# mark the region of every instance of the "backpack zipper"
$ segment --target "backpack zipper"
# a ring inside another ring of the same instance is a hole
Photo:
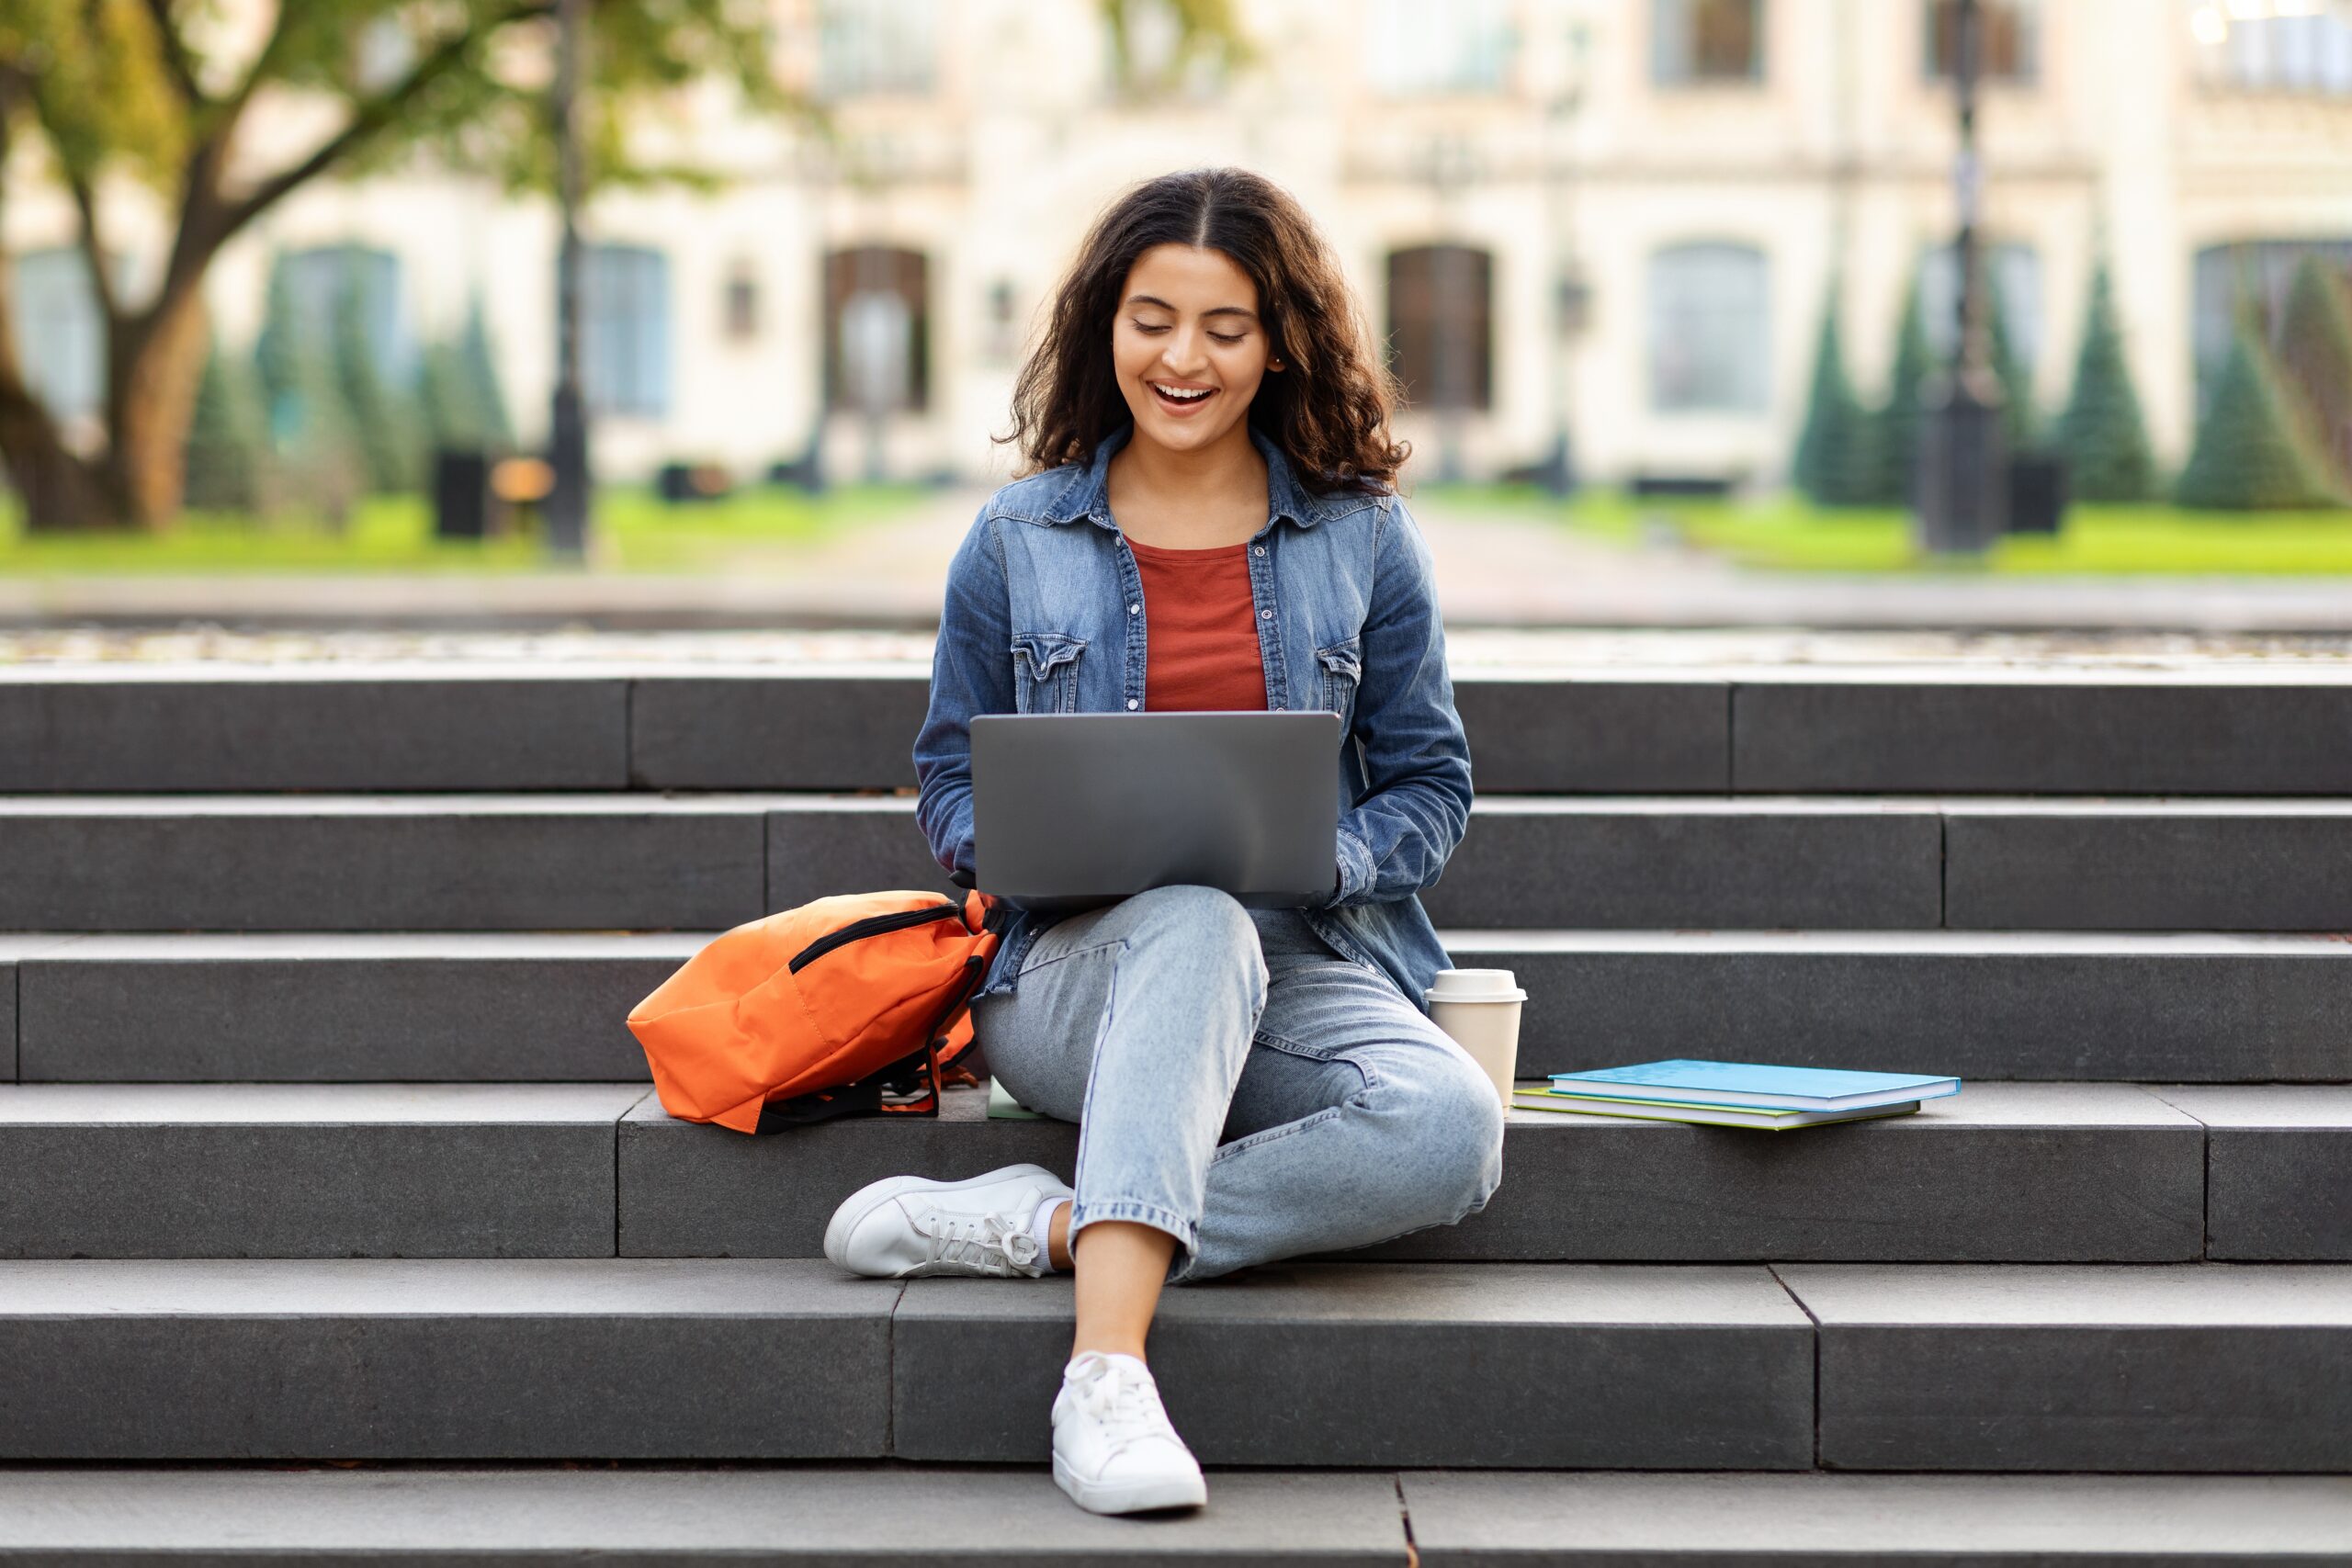
[[[808,944],[789,961],[788,971],[795,974],[820,956],[849,942],[949,917],[959,917],[962,909],[955,904],[943,903],[934,907],[868,917],[842,927]]]

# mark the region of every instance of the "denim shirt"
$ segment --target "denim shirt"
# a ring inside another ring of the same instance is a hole
[[[1439,877],[1465,830],[1473,797],[1467,741],[1453,699],[1428,546],[1394,491],[1309,495],[1277,446],[1253,426],[1248,432],[1268,465],[1269,519],[1247,547],[1269,710],[1330,709],[1344,719],[1338,767],[1337,893],[1302,910],[1314,931],[1346,958],[1384,975],[1425,1014],[1424,991],[1450,961],[1417,895]],[[938,862],[959,887],[976,884],[968,720],[980,713],[1137,712],[1145,708],[1148,612],[1136,561],[1109,513],[1108,461],[1134,433],[1130,423],[1100,442],[1090,464],[1069,463],[1004,486],[989,498],[951,561],[925,718],[914,745],[919,822]],[[1062,914],[1014,910],[978,996],[1012,993],[1029,945]]]

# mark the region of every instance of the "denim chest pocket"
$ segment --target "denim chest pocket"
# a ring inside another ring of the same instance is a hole
[[[1072,712],[1077,710],[1079,659],[1087,646],[1086,639],[1052,630],[1014,633],[1011,645],[1015,669],[1014,694],[1017,713]]]
[[[1315,650],[1320,674],[1320,706],[1351,721],[1354,700],[1361,679],[1360,635]]]

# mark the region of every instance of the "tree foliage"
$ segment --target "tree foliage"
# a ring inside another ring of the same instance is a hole
[[[1935,367],[1923,320],[1919,284],[1915,273],[1897,326],[1894,351],[1885,398],[1872,415],[1873,429],[1871,500],[1880,505],[1909,505],[1913,498],[1918,450],[1922,388]]]
[[[2071,494],[2084,501],[2123,502],[2145,501],[2155,488],[2154,464],[2113,302],[2110,273],[2104,259],[2095,267],[2071,393],[2058,424],[2058,441],[2067,462]]]
[[[556,0],[295,0],[249,9],[180,0],[0,0],[0,169],[25,142],[39,152],[37,175],[67,190],[80,217],[79,243],[92,258],[111,254],[125,233],[105,193],[119,179],[143,182],[164,205],[170,234],[153,290],[124,299],[97,272],[111,367],[127,379],[128,396],[110,400],[106,448],[94,458],[72,451],[27,385],[13,341],[0,333],[0,455],[28,495],[34,526],[161,525],[179,504],[181,453],[206,349],[198,288],[219,250],[294,191],[322,176],[367,174],[423,156],[523,187],[552,186],[554,164],[548,111]],[[680,86],[717,77],[752,111],[797,109],[772,73],[773,30],[767,0],[592,0],[582,112],[590,182],[718,176],[664,157],[634,130],[653,107],[681,106]],[[240,132],[263,102],[298,107],[326,129],[276,158]]]
[[[265,412],[260,389],[248,356],[224,351],[216,339],[203,367],[191,421],[186,453],[186,499],[187,505],[211,510],[253,513],[266,510],[272,499],[267,474],[269,456]]]
[[[2240,327],[2197,434],[2192,454],[2177,482],[2176,499],[2181,506],[2222,510],[2294,508],[2324,504],[2331,499],[2300,438],[2258,333],[2250,324]]]
[[[1793,477],[1798,487],[1815,502],[1824,505],[1860,505],[1870,501],[1875,479],[1871,447],[1871,423],[1855,393],[1844,366],[1838,321],[1839,281],[1833,278],[1825,302],[1804,421],[1793,460]]]

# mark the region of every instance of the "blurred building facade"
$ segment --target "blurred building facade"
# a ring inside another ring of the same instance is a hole
[[[820,442],[830,476],[1004,478],[1012,457],[996,446],[1023,347],[1089,219],[1129,183],[1174,167],[1238,163],[1295,191],[1333,239],[1412,399],[1398,425],[1417,447],[1411,478],[1490,478],[1542,461],[1564,428],[1588,479],[1686,473],[1775,482],[1786,473],[1825,300],[1837,299],[1853,377],[1867,398],[1882,396],[1905,292],[1918,278],[1933,340],[1952,333],[1951,0],[1236,0],[1249,61],[1187,51],[1173,6],[1132,0],[1119,47],[1096,0],[777,0],[781,69],[831,117],[831,138],[739,116],[713,91],[646,130],[732,176],[718,191],[616,190],[589,209],[585,373],[604,477],[636,479],[666,459],[718,460],[747,474]],[[2150,433],[2166,463],[2188,448],[2200,376],[2225,348],[2234,289],[2283,287],[2294,259],[2313,246],[2352,260],[2352,17],[2316,0],[1986,0],[1988,78],[1981,115],[1987,236],[2008,334],[2047,415],[2066,395],[2093,263],[2103,244]],[[362,250],[371,328],[396,366],[481,304],[523,437],[543,430],[552,358],[553,212],[459,172],[423,170],[301,191],[226,255],[209,282],[216,321],[232,340],[254,331],[274,256]],[[96,405],[96,331],[62,197],[28,197],[5,214],[28,357],[42,392],[68,410]]]

